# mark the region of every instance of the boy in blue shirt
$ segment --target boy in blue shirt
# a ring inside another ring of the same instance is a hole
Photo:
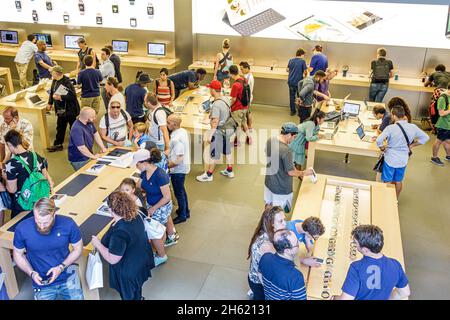
[[[352,230],[352,237],[356,244],[358,251],[364,256],[361,260],[353,262],[350,266],[348,273],[342,288],[342,294],[333,298],[337,300],[398,300],[406,298],[410,295],[409,283],[405,273],[399,261],[385,256],[381,253],[384,243],[383,231],[379,227],[372,225],[361,225]]]

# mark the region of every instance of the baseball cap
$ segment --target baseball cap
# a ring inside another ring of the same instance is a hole
[[[222,85],[220,81],[216,80],[212,80],[210,84],[206,85],[206,87],[216,90],[220,90],[222,89]]]
[[[142,73],[141,75],[140,73],[137,83],[140,84],[147,84],[153,82],[153,78],[152,80],[147,73]]]
[[[283,124],[281,130],[286,134],[298,134],[299,132],[298,128],[296,124],[292,122],[287,122]]]
[[[133,153],[133,159],[130,166],[136,166],[137,163],[140,162],[147,160],[150,158],[150,153],[148,150],[144,149],[141,149]]]
[[[62,66],[56,65],[58,66],[55,66],[51,68],[51,72],[53,72],[62,73],[60,74],[64,73],[64,70]]]

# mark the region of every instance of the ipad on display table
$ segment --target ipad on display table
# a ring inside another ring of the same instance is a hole
[[[8,44],[19,44],[18,36],[18,32],[16,31],[5,30],[1,30],[0,33],[1,43]]]
[[[81,35],[65,35],[64,38],[64,45],[65,49],[73,49],[78,50],[79,48],[78,43],[78,39],[83,38],[85,37]]]
[[[148,55],[152,56],[156,56],[161,57],[166,55],[166,44],[164,43],[159,43],[149,42],[148,45]]]
[[[129,43],[128,41],[122,40],[112,40],[112,42],[113,52],[125,54],[126,53],[128,53]]]
[[[53,47],[52,43],[52,39],[50,34],[38,33],[36,33],[34,34],[37,40],[37,41],[41,41],[41,40],[45,42],[48,48],[52,48]]]

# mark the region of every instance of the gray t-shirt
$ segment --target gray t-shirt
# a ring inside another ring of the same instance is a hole
[[[294,170],[293,156],[287,144],[281,142],[277,137],[273,137],[267,140],[266,146],[267,164],[266,168],[265,185],[272,193],[280,195],[287,195],[293,192],[293,178],[287,174],[288,172]]]
[[[231,102],[229,98],[227,97],[221,97],[221,98],[214,101],[211,106],[210,118],[218,118],[219,120],[218,127],[223,126],[230,116],[230,108]]]

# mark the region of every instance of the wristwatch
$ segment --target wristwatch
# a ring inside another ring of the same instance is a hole
[[[61,272],[64,272],[67,268],[67,266],[63,263],[62,263],[58,266],[62,266],[62,268]]]

